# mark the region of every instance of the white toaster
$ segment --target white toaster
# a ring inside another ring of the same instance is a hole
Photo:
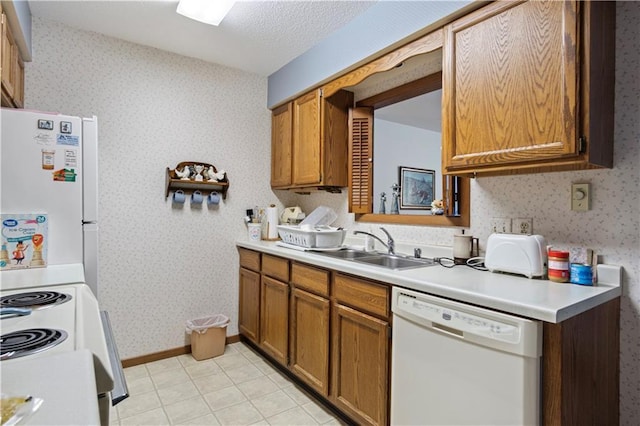
[[[506,272],[524,275],[529,278],[546,276],[547,270],[547,249],[545,237],[538,235],[502,234],[490,234],[487,244],[485,258],[485,266],[492,272]]]

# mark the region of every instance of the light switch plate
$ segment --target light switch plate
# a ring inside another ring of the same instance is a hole
[[[491,218],[491,233],[511,233],[511,218]]]
[[[586,211],[590,210],[591,206],[591,202],[590,183],[572,183],[571,200],[571,211]]]

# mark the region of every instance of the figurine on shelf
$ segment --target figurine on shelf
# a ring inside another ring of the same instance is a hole
[[[200,182],[204,181],[203,180],[202,171],[203,173],[204,167],[203,165],[195,165],[194,169],[195,169],[196,174],[195,179],[195,181]]]
[[[381,192],[380,197],[379,214],[386,214],[386,194],[385,192]]]
[[[205,172],[208,178],[209,183],[210,182],[224,182],[225,180],[225,176],[226,172],[224,170],[218,171],[220,172],[215,172],[213,166],[210,166],[208,170]]]
[[[392,188],[393,192],[392,197],[392,202],[390,212],[390,214],[399,214],[399,203],[398,205],[399,198],[400,186],[396,183],[394,183],[391,188]]]
[[[176,175],[182,180],[189,180],[189,178],[191,174],[191,170],[189,166],[187,165],[185,165],[182,171],[179,171],[177,168],[175,171]]]

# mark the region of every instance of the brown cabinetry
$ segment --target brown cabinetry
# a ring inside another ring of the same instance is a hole
[[[275,188],[286,187],[292,185],[292,175],[291,171],[292,163],[292,127],[293,123],[292,106],[292,101],[272,111],[272,135],[271,170],[271,186]]]
[[[279,257],[240,248],[240,303],[239,332],[275,361],[292,372],[299,380],[335,406],[359,424],[383,425],[388,423],[389,392],[390,308],[390,286],[346,275]]]
[[[360,424],[379,425],[387,424],[389,400],[390,304],[389,286],[335,273],[332,291],[333,298],[332,315],[332,372],[331,401],[339,408],[348,414]]]
[[[260,312],[260,346],[277,361],[284,365],[288,364],[288,338],[289,316],[289,260],[269,255],[262,254],[262,266]]]
[[[290,368],[298,377],[326,398],[329,394],[329,353],[330,343],[329,339],[330,311],[329,291],[330,279],[330,272],[325,270],[293,262],[291,282],[293,287],[291,301],[290,348]]]
[[[1,41],[0,45],[1,89],[1,106],[8,107],[22,108],[24,105],[24,65],[19,50],[8,22],[6,14],[2,12],[1,17]]]
[[[260,328],[260,346],[277,361],[287,366],[288,346],[288,329],[289,317],[288,313],[289,305],[289,285],[282,282],[263,275],[261,283]]]
[[[323,396],[328,397],[329,393],[329,337],[330,303],[328,299],[294,287],[292,291],[291,303],[290,346],[290,368],[297,376]]]
[[[455,175],[496,174],[612,167],[613,123],[613,89],[615,6],[612,2],[542,1],[494,2],[445,26],[443,58],[443,164],[445,173]]]
[[[347,169],[348,109],[353,103],[353,94],[346,91],[339,91],[328,98],[323,97],[321,89],[316,89],[272,111],[272,158],[271,185],[275,188],[302,188],[319,187],[326,188],[347,186]]]
[[[259,342],[260,312],[260,253],[244,249],[238,249],[240,260],[239,283],[239,322],[238,327],[241,334],[255,343]]]

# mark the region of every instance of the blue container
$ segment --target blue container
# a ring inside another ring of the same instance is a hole
[[[571,264],[570,271],[570,282],[575,284],[584,285],[593,285],[593,274],[591,265],[579,264]]]

